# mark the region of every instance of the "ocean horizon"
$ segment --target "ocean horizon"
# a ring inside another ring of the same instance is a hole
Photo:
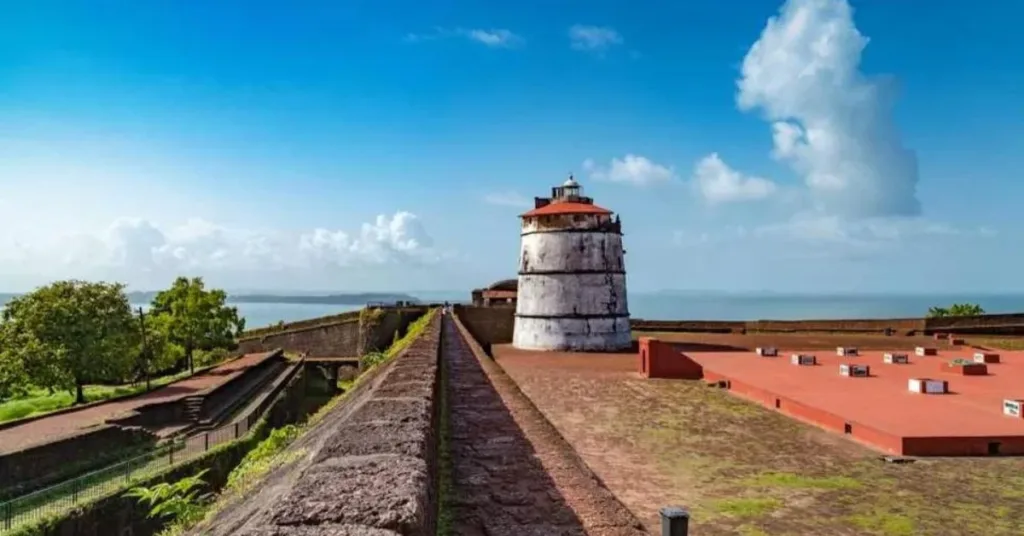
[[[923,317],[931,306],[946,306],[956,303],[978,303],[989,313],[1007,313],[1024,312],[1024,294],[927,294],[897,295],[736,293],[693,291],[666,291],[653,293],[636,292],[628,294],[630,317],[654,320],[766,320],[838,319]],[[281,321],[289,322],[325,316],[360,309],[360,305],[303,304],[277,303],[232,303],[246,320],[246,327],[251,329],[271,325]],[[422,301],[463,303],[468,300],[465,292],[410,292]],[[132,304],[146,308],[147,304]]]

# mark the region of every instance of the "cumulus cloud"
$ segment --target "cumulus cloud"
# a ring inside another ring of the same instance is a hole
[[[603,52],[616,45],[621,45],[624,41],[621,35],[615,30],[609,27],[605,27],[584,25],[577,24],[570,27],[568,33],[570,40],[570,45],[572,49],[586,52]]]
[[[695,168],[693,180],[705,200],[712,204],[748,201],[763,199],[775,193],[777,187],[774,182],[758,177],[745,175],[731,168],[721,159],[717,153],[712,153],[699,161]]]
[[[600,166],[590,159],[583,161],[583,167],[593,180],[623,183],[641,186],[669,181],[675,178],[675,171],[671,168],[656,163],[642,156],[632,154],[628,154],[623,158],[613,158],[608,166]]]
[[[869,40],[855,27],[852,10],[846,0],[788,0],[777,15],[769,20],[760,37],[749,50],[743,62],[737,101],[742,110],[759,110],[772,124],[775,158],[786,163],[803,178],[817,209],[824,213],[853,219],[892,216],[911,216],[919,214],[921,207],[916,195],[918,168],[915,154],[903,146],[892,117],[895,94],[887,80],[869,78],[860,71],[861,55]]]
[[[513,207],[518,208],[528,208],[533,204],[532,200],[515,192],[497,192],[488,194],[484,196],[484,202],[492,205]]]
[[[493,48],[511,48],[524,43],[526,39],[507,29],[486,29],[448,28],[435,27],[431,32],[423,33],[411,33],[406,35],[405,40],[409,42],[421,42],[453,37],[462,37]]]
[[[159,274],[226,272],[267,272],[285,269],[302,270],[434,263],[441,257],[419,219],[410,212],[398,212],[390,216],[380,215],[372,222],[363,224],[356,232],[319,228],[299,233],[234,229],[200,219],[191,219],[180,225],[164,228],[144,219],[132,218],[119,219],[101,232],[90,234],[78,233],[35,243],[30,247],[2,248],[6,253],[18,255],[20,262],[30,266],[69,266],[78,274],[99,269],[104,273]]]

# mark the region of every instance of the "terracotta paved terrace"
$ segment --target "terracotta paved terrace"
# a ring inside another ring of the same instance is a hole
[[[894,454],[931,455],[986,454],[989,442],[1008,443],[1014,440],[1024,448],[1024,419],[1003,415],[1003,400],[1024,398],[1024,352],[999,352],[1001,363],[987,364],[988,374],[983,376],[962,376],[940,371],[943,365],[956,358],[970,359],[976,351],[967,348],[959,350],[939,350],[937,356],[916,356],[911,351],[909,364],[884,364],[882,351],[863,351],[856,357],[840,357],[833,351],[785,349],[775,358],[761,357],[752,352],[703,353],[693,352],[685,354],[702,366],[707,381],[730,380],[732,392],[807,421],[850,436],[869,445]],[[921,394],[908,391],[910,378],[948,380],[949,394]],[[840,364],[869,365],[871,376],[866,378],[843,377],[839,373]],[[792,365],[791,353],[814,354],[818,364],[811,366]],[[968,438],[978,438],[972,450]]]
[[[220,385],[234,378],[249,368],[267,359],[272,352],[249,354],[221,365],[204,373],[172,383],[140,396],[96,404],[77,410],[40,418],[26,423],[0,430],[0,455],[74,435],[83,429],[102,424],[109,419],[148,404],[171,401],[189,396]]]

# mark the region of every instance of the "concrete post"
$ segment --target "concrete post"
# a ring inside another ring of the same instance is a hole
[[[683,507],[671,506],[669,507],[663,507],[660,511],[662,529],[661,536],[688,536],[688,530],[689,514]]]

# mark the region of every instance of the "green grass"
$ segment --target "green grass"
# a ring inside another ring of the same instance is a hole
[[[438,402],[440,406],[438,455],[439,459],[437,536],[449,536],[454,534],[454,519],[450,503],[453,499],[453,484],[451,450],[451,434],[447,393],[448,380],[446,366],[442,363],[439,370],[440,394]]]
[[[782,501],[776,498],[766,497],[751,497],[747,498],[737,498],[720,500],[713,503],[713,509],[719,513],[738,518],[755,518],[763,516],[772,512],[782,507]]]
[[[44,389],[34,389],[26,396],[0,403],[0,423],[48,413],[69,407],[74,404],[74,395],[68,392],[60,392],[50,393]],[[84,389],[84,393],[87,403],[102,401],[137,394],[145,391],[146,386],[145,382],[134,384],[116,386],[104,385],[87,385]],[[153,389],[189,376],[187,371],[179,374],[155,378],[151,381]]]
[[[766,472],[747,480],[747,485],[758,487],[769,487],[799,489],[838,490],[859,488],[861,484],[858,480],[845,476],[813,477],[781,472]]]
[[[850,523],[871,533],[887,536],[911,536],[915,534],[915,527],[913,521],[909,518],[903,515],[879,511],[868,514],[859,514],[848,517]]]

